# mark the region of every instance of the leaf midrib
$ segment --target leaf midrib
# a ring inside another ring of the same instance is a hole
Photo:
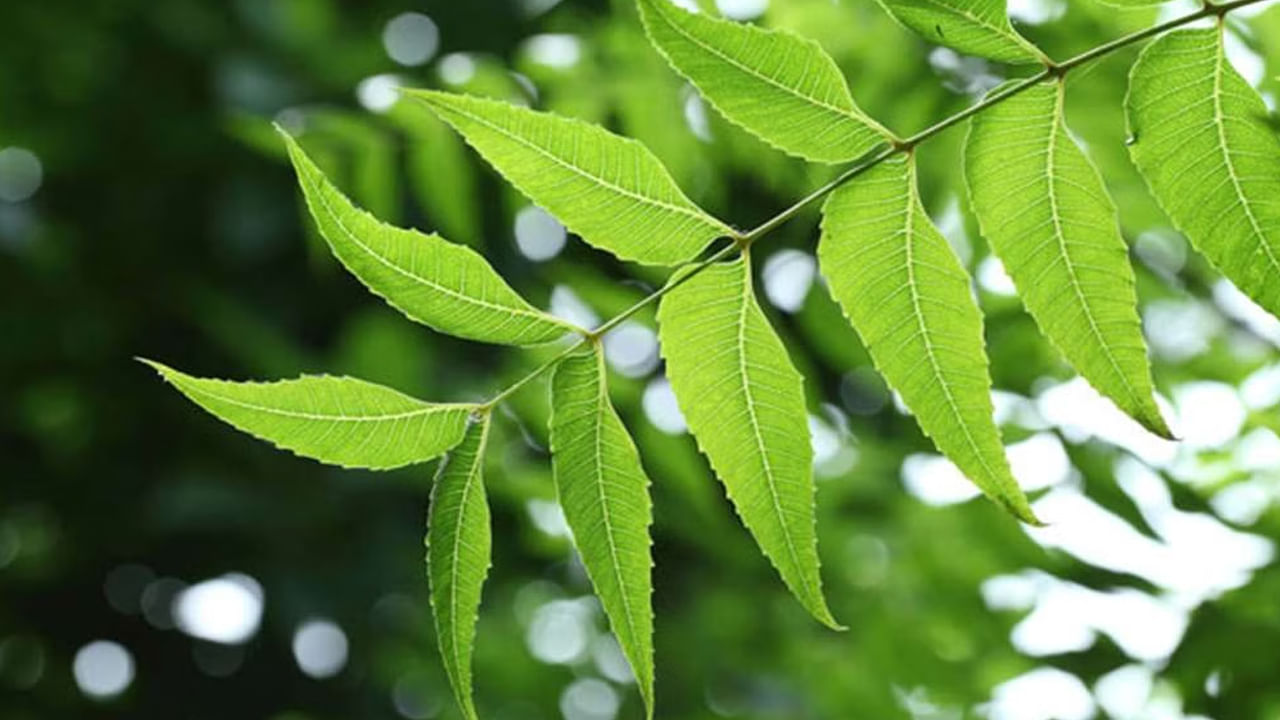
[[[500,312],[529,317],[533,320],[563,326],[567,331],[577,329],[559,319],[536,310],[497,304],[467,295],[398,266],[360,240],[335,211],[334,207],[327,197],[318,181],[313,178],[307,181],[326,214],[350,241],[371,257],[389,269],[408,278],[454,298],[461,302]]]
[[[1056,167],[1060,126],[1065,123],[1063,112],[1065,86],[1060,80],[1056,85],[1053,115],[1051,119],[1046,156],[1047,166],[1047,200],[1049,204],[1054,234],[1068,274],[1071,287],[1088,321],[1091,332],[1136,408],[1145,404],[1119,365],[1109,344],[1103,336],[1094,316],[1092,306],[1086,298],[1078,278],[1074,261],[1069,253],[1058,200]]]
[[[992,470],[984,454],[978,446],[956,402],[946,375],[942,373],[935,354],[930,333],[921,308],[919,290],[915,278],[913,251],[915,240],[915,219],[917,196],[914,158],[908,157],[906,174],[907,188],[905,195],[907,202],[904,233],[906,238],[905,249],[908,281],[914,314],[931,368],[945,397],[948,407],[960,428],[967,443],[990,480],[999,482],[1000,476]]]
[[[629,644],[637,640],[638,636],[629,597],[628,586],[622,575],[613,529],[611,510],[605,491],[603,452],[603,428],[605,413],[611,410],[608,400],[605,369],[599,350],[594,351],[597,376],[596,406],[593,415],[594,453],[597,496],[599,500],[606,538],[612,560],[611,565],[623,607],[629,638]],[[643,671],[638,668],[634,670],[638,676]]]
[[[749,75],[753,76],[797,98],[808,102],[828,112],[839,115],[843,119],[864,122],[866,120],[848,109],[839,107],[800,92],[763,73],[741,63],[730,56],[705,43],[695,36],[687,32],[668,18],[666,14],[668,10],[662,9],[655,12],[663,21],[678,34],[689,40],[699,47]],[[655,0],[655,2],[664,2],[667,0]],[[796,38],[802,42],[804,38]]]
[[[746,322],[751,303],[750,263],[744,260],[744,277],[740,280],[743,286],[741,307],[738,321],[737,344],[740,377],[752,432],[770,493],[771,507],[774,511],[786,542],[791,561],[800,581],[802,591],[807,597],[811,594],[793,538],[781,506],[781,501],[777,488],[772,463],[766,450],[751,390],[751,383],[746,358]]]
[[[305,413],[258,405],[219,394],[205,388],[193,384],[187,383],[187,390],[215,400],[246,409],[293,418],[337,422],[386,422],[439,412],[445,412],[469,409],[474,406],[461,404],[433,405],[406,412],[372,416],[352,416],[340,413],[334,414]]]
[[[460,676],[464,673],[468,675],[467,684],[470,685],[470,669],[462,661],[460,650],[464,638],[460,635],[461,629],[458,622],[459,613],[458,598],[458,577],[462,539],[462,517],[466,515],[467,502],[472,487],[478,476],[483,465],[483,457],[489,426],[486,418],[474,458],[467,472],[467,480],[463,486],[459,502],[459,516],[453,527],[453,546],[451,550],[450,585],[450,611],[452,619],[453,653],[455,669]],[[470,717],[475,714],[469,710],[465,713]]]
[[[702,224],[720,231],[728,231],[720,223],[715,222],[700,210],[672,203],[631,191],[604,178],[594,175],[536,144],[529,141],[475,114],[462,109],[459,105],[445,102],[440,104],[449,111],[454,112],[532,150],[574,173],[616,193],[649,205],[688,216]],[[623,138],[623,142],[635,142]],[[669,176],[665,180],[671,183]]]
[[[1222,82],[1226,64],[1224,39],[1221,34],[1225,31],[1220,25],[1215,44],[1214,86],[1213,91],[1214,121],[1224,162],[1237,199],[1258,239],[1258,247],[1262,249],[1274,271],[1280,271],[1280,264],[1268,241],[1268,235],[1261,226],[1253,211],[1251,201],[1245,194],[1231,157],[1226,135],[1225,114],[1222,105]]]

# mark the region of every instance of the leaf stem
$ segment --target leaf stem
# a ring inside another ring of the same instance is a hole
[[[733,242],[683,272],[679,272],[665,285],[591,331],[582,331],[579,340],[478,407],[487,411],[554,366],[585,343],[598,341],[607,333],[645,307],[655,302],[711,265],[727,258],[735,252],[747,250],[754,242],[802,212],[809,205],[823,198],[839,187],[899,154],[911,152],[919,145],[950,128],[1051,78],[1063,79],[1072,70],[1107,56],[1121,49],[1185,25],[1211,17],[1223,18],[1231,11],[1267,0],[1233,0],[1221,3],[1204,0],[1200,10],[1152,27],[1126,35],[1058,63],[1047,62],[1045,69],[1009,86],[907,138],[878,146],[853,162],[849,168],[753,229],[730,236]]]

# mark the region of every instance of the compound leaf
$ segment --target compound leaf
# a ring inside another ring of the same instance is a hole
[[[320,231],[340,261],[370,289],[412,319],[442,332],[473,340],[514,345],[526,345],[552,341],[577,328],[528,304],[501,278],[481,255],[466,247],[451,243],[435,235],[390,226],[352,204],[324,175],[291,136],[281,131],[309,208]]]
[[[673,265],[692,259],[711,241],[734,231],[696,206],[683,193],[657,158],[644,145],[584,122],[483,98],[415,89],[407,94],[426,103],[439,117],[454,127],[484,158],[536,204],[546,209],[584,240],[623,259],[658,265]]]
[[[1043,332],[1090,383],[1154,433],[1171,437],[1156,402],[1136,304],[1135,280],[1114,205],[1096,168],[1070,136],[1064,120],[1064,84],[1054,82],[1038,85],[974,117],[965,148],[965,170],[974,209],[983,232],[1012,277],[1027,308]]]
[[[426,540],[428,577],[437,637],[444,666],[457,701],[467,720],[477,720],[472,697],[471,660],[482,587],[490,565],[491,549],[490,515],[483,483],[483,467],[490,420],[487,416],[468,427],[462,442],[449,453],[437,472],[431,494]]]
[[[694,84],[709,102],[728,119],[787,153],[811,160],[834,163],[855,159],[894,136],[858,109],[835,62],[815,42],[784,31],[775,31],[695,14],[676,7],[668,0],[638,0],[641,17],[652,42],[677,72]]]
[[[982,318],[973,298],[969,277],[940,232],[932,225],[917,195],[914,155],[895,157],[832,193],[825,205],[818,257],[832,293],[862,339],[877,367],[915,415],[924,432],[987,495],[1025,522],[1037,522],[1010,471],[993,416],[989,370],[982,336]]]
[[[802,379],[756,301],[746,258],[714,265],[669,292],[661,301],[658,317],[662,352],[667,364],[667,374],[688,425],[724,485],[741,518],[798,600],[815,618],[831,627],[839,627],[828,609],[822,593],[816,542],[812,457]]]
[[[1038,63],[1046,59],[1042,52],[1013,29],[1008,17],[1005,0],[879,0],[888,12],[901,23],[932,42],[952,48],[960,52],[1011,64]]]
[[[344,467],[384,470],[429,460],[443,454],[462,440],[473,405],[427,403],[383,386],[350,377],[310,376],[275,382],[238,382],[193,377],[153,361],[143,360],[196,404],[236,428],[301,456]]]
[[[609,400],[603,355],[595,345],[589,351],[575,354],[558,363],[551,381],[551,445],[553,470],[558,496],[582,560],[619,643],[630,664],[651,718],[653,705],[652,587],[649,527],[652,520],[648,483],[635,445]]]
[[[1130,154],[1159,203],[1192,244],[1247,295],[1272,314],[1280,317],[1280,137],[1269,123],[1265,103],[1227,61],[1221,28],[1179,31],[1165,35],[1146,48],[1132,71],[1127,107],[1131,139]]]

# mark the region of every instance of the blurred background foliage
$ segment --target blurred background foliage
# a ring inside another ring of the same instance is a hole
[[[613,315],[664,280],[590,249],[513,191],[424,109],[396,101],[399,84],[489,95],[602,123],[651,147],[696,201],[742,228],[768,218],[833,173],[788,159],[721,121],[649,49],[627,0],[165,0],[41,0],[0,6],[0,718],[458,718],[434,650],[421,543],[431,467],[379,475],[325,468],[250,440],[192,408],[130,357],[145,354],[201,375],[264,379],[313,372],[351,373],[436,401],[483,399],[542,358],[446,338],[412,324],[341,272],[303,214],[272,120],[293,131],[347,192],[386,220],[434,230],[481,250],[533,302],[586,323]],[[1121,106],[1132,49],[1072,77],[1069,121],[1107,177],[1131,244],[1158,386],[1179,419],[1181,445],[1148,437],[1085,387],[1038,335],[968,213],[959,170],[959,129],[923,149],[923,187],[930,210],[975,276],[986,320],[1000,417],[1016,470],[1050,527],[1023,529],[974,494],[894,403],[814,272],[815,210],[783,226],[756,253],[769,311],[807,378],[819,480],[819,526],[827,592],[848,633],[830,633],[808,619],[752,545],[690,440],[661,373],[651,311],[622,326],[607,342],[615,399],[654,480],[658,689],[660,718],[1280,719],[1280,510],[1280,326],[1222,281],[1173,233],[1129,164]],[[567,540],[549,479],[544,384],[516,395],[499,422],[488,461],[496,550],[477,639],[477,700],[485,718],[595,720],[641,717],[640,701]],[[1012,71],[930,47],[891,23],[871,0],[699,0],[704,9],[809,35],[839,60],[861,105],[900,134],[923,128],[968,104]],[[1020,30],[1061,58],[1195,5],[1122,11],[1087,0],[1020,0],[1011,4]],[[1233,21],[1232,61],[1274,106],[1280,89],[1280,5]]]

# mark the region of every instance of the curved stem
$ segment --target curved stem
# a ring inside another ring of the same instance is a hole
[[[754,242],[802,212],[809,205],[825,197],[839,187],[879,165],[900,153],[912,151],[915,147],[948,129],[1051,78],[1061,79],[1074,69],[1110,55],[1116,51],[1185,25],[1210,17],[1223,18],[1233,10],[1267,0],[1235,0],[1220,3],[1204,0],[1200,10],[1155,26],[1123,36],[1059,63],[1050,63],[1042,70],[970,106],[905,139],[874,148],[834,178],[751,230],[737,233],[731,238],[734,242],[683,272],[676,275],[665,285],[591,331],[582,333],[580,338],[562,352],[520,379],[480,407],[486,410],[493,407],[542,374],[587,342],[598,342],[604,335],[645,307],[653,303],[709,266],[726,258],[738,251],[744,251]]]

